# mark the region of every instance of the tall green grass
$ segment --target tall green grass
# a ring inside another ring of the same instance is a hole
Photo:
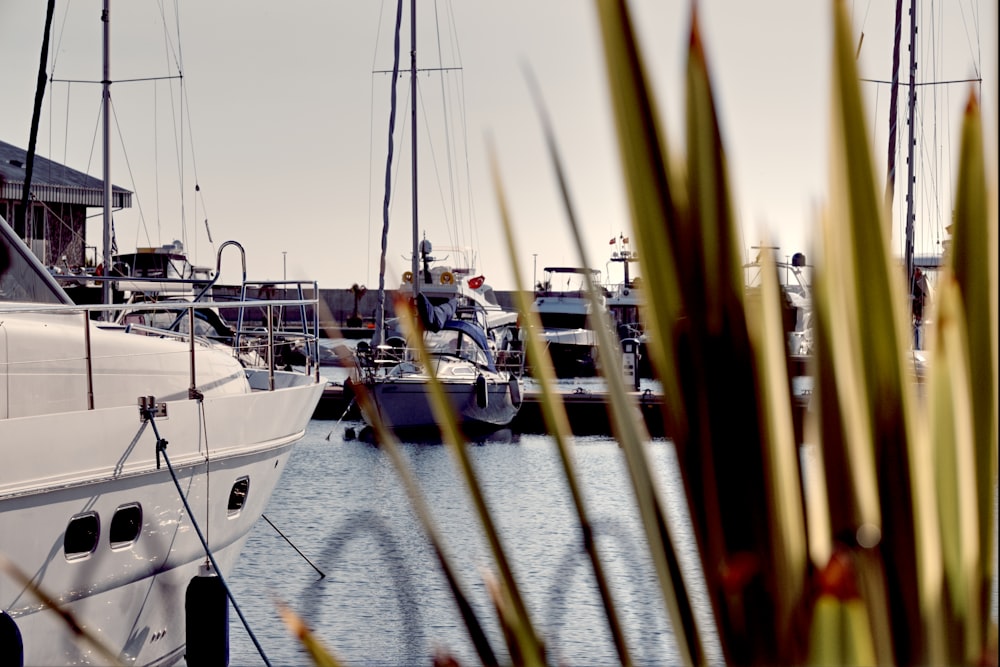
[[[890,250],[884,205],[876,184],[849,27],[842,0],[831,0],[833,39],[829,193],[818,226],[814,288],[815,350],[810,369],[816,391],[805,419],[806,446],[816,456],[804,456],[793,426],[798,405],[791,395],[776,269],[765,257],[761,300],[747,302],[714,93],[693,2],[686,83],[686,144],[681,152],[668,147],[625,1],[595,0],[623,170],[646,288],[643,314],[652,360],[664,393],[664,419],[677,453],[714,625],[727,665],[997,664],[997,628],[990,615],[990,590],[996,573],[994,496],[997,488],[997,193],[989,188],[979,103],[971,92],[963,124],[952,250],[942,277],[929,338],[929,373],[919,388],[911,366],[904,277]],[[704,639],[680,572],[665,512],[644,451],[648,437],[620,377],[608,379],[613,428],[625,457],[660,590],[685,664],[705,665]],[[462,470],[493,551],[496,577],[489,582],[511,663],[547,663],[544,643],[527,613],[454,421],[439,400],[442,431]],[[558,447],[620,662],[631,663],[614,600],[594,545],[585,498],[573,467],[572,440],[564,409],[551,390],[553,374],[541,344],[530,334],[527,349],[545,398],[542,411]],[[384,427],[379,438],[398,469],[444,570],[483,664],[499,663],[448,557],[418,486]],[[547,117],[541,111],[553,162],[583,266],[587,266],[571,198]],[[527,294],[513,258],[519,256],[500,176],[493,167],[496,189],[519,293]],[[605,335],[600,352],[609,359],[618,344]],[[518,304],[525,322],[535,321],[524,298]]]

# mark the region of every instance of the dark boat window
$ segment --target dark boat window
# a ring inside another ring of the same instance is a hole
[[[237,480],[233,486],[229,497],[228,506],[228,514],[231,516],[240,512],[245,504],[247,498],[249,485],[249,478],[244,477]]]
[[[72,517],[67,527],[64,539],[64,548],[66,559],[71,560],[84,558],[95,551],[98,542],[100,529],[99,518],[95,512]]]
[[[73,304],[71,300],[39,261],[14,232],[1,215],[0,217],[0,301],[13,302],[19,301],[58,304]]]
[[[111,522],[109,534],[109,539],[112,549],[118,549],[129,546],[138,539],[142,524],[142,510],[138,504],[131,504],[120,507],[116,510]]]

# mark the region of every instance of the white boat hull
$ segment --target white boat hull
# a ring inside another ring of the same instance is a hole
[[[231,571],[249,532],[265,508],[293,446],[302,435],[325,385],[310,375],[276,372],[273,392],[267,370],[245,369],[227,352],[216,346],[138,335],[90,326],[81,313],[4,312],[0,327],[0,553],[10,567],[0,570],[0,662],[22,658],[25,665],[105,664],[110,660],[90,643],[77,639],[65,620],[35,592],[48,597],[125,665],[163,665],[182,659],[185,649],[185,592],[208,558],[194,525],[203,533],[223,577]],[[128,540],[110,537],[116,519],[132,516]],[[150,395],[160,409],[151,422],[143,417],[138,401]],[[237,493],[238,509],[230,510],[230,496],[241,479],[247,482],[246,494]],[[185,509],[170,471],[172,467],[191,511]],[[167,441],[158,463],[157,438]],[[82,529],[84,547],[66,536],[81,533]],[[23,654],[7,643],[20,641]]]
[[[138,407],[118,407],[0,421],[0,443],[24,449],[23,455],[6,456],[0,479],[0,528],[4,556],[128,664],[165,664],[182,658],[185,644],[184,595],[207,557],[190,518],[180,502],[175,484],[165,462],[156,467],[156,439],[150,426],[141,424]],[[167,417],[155,421],[161,437],[167,440],[166,453],[197,523],[224,577],[229,573],[253,525],[263,512],[296,440],[302,436],[322,386],[313,384],[253,395],[252,408],[240,397],[207,398],[202,403],[184,400],[167,403]],[[76,640],[62,619],[10,576],[0,576],[0,602],[22,635],[25,665],[102,663],[106,660],[86,643]],[[66,528],[72,516],[95,512],[102,528],[93,554],[69,560],[63,550]],[[137,540],[124,548],[112,549],[107,531],[116,509],[135,503],[142,508],[142,529]],[[245,505],[236,514],[228,511],[230,491],[240,478],[250,479]],[[44,460],[29,455],[40,443],[52,443]],[[290,420],[275,420],[272,416],[292,412],[298,416]]]

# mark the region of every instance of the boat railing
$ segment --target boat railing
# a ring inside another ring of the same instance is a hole
[[[420,351],[414,347],[409,347],[398,339],[394,344],[391,340],[373,347],[365,342],[356,346],[354,352],[354,363],[360,379],[370,379],[390,373],[401,364],[408,362],[419,365]],[[525,368],[525,350],[512,347],[492,352],[496,370],[518,377],[523,375]],[[447,357],[452,357],[478,363],[469,353],[458,350],[446,351],[448,350],[428,350],[428,358],[439,361]],[[487,362],[484,356],[481,361],[484,368]]]
[[[134,335],[155,336],[174,339],[188,343],[191,395],[197,390],[195,377],[196,349],[224,345],[246,368],[268,372],[268,390],[275,389],[275,372],[282,371],[314,376],[319,382],[318,290],[315,283],[310,281],[312,295],[299,298],[266,300],[255,298],[243,303],[228,301],[149,301],[121,304],[53,304],[0,302],[0,318],[5,314],[62,314],[79,317],[81,336],[83,340],[88,388],[93,386],[93,354],[91,337],[92,327]],[[262,326],[245,330],[235,329],[230,340],[216,336],[208,336],[198,333],[196,311],[204,309],[234,308],[263,309],[269,314]],[[177,313],[172,322],[186,324],[186,332],[180,327],[163,327],[127,322],[120,316],[117,322],[101,321],[102,316],[131,313]],[[272,315],[280,309],[300,309],[307,313],[298,329],[281,329],[282,320]],[[93,409],[92,389],[88,389],[88,406]],[[291,357],[292,350],[298,351],[293,363]]]
[[[495,364],[498,370],[505,371],[516,377],[520,377],[524,374],[526,357],[524,349],[507,349],[499,350],[496,354]]]

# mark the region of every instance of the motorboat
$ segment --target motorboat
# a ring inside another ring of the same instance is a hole
[[[1,217],[0,220],[0,443],[4,464],[0,470],[0,663],[20,665],[91,664],[117,661],[129,665],[170,665],[187,657],[191,665],[204,645],[228,647],[226,636],[205,640],[205,628],[225,631],[229,602],[225,579],[232,571],[249,534],[266,507],[297,440],[301,438],[325,387],[315,364],[299,372],[275,367],[273,352],[264,366],[245,367],[233,347],[202,337],[195,326],[176,332],[148,324],[120,324],[98,311],[160,308],[191,317],[191,304],[173,303],[76,305]],[[267,341],[283,340],[280,333],[270,328],[259,337]]]
[[[640,313],[642,306],[642,278],[631,276],[630,264],[639,261],[638,253],[628,248],[629,239],[621,235],[618,240],[617,247],[612,252],[609,264],[621,264],[623,271],[622,281],[608,281],[605,285],[605,303],[620,343],[624,347],[634,351],[636,372],[640,378],[653,378],[653,371],[647,351],[647,337]]]
[[[544,281],[538,285],[531,308],[538,316],[542,329],[539,333],[550,355],[557,378],[592,377],[599,373],[597,337],[591,323],[591,301],[588,295],[588,273],[592,285],[598,290],[597,300],[601,308],[606,307],[606,296],[601,284],[601,272],[593,269],[563,266],[549,266],[543,270]]]

